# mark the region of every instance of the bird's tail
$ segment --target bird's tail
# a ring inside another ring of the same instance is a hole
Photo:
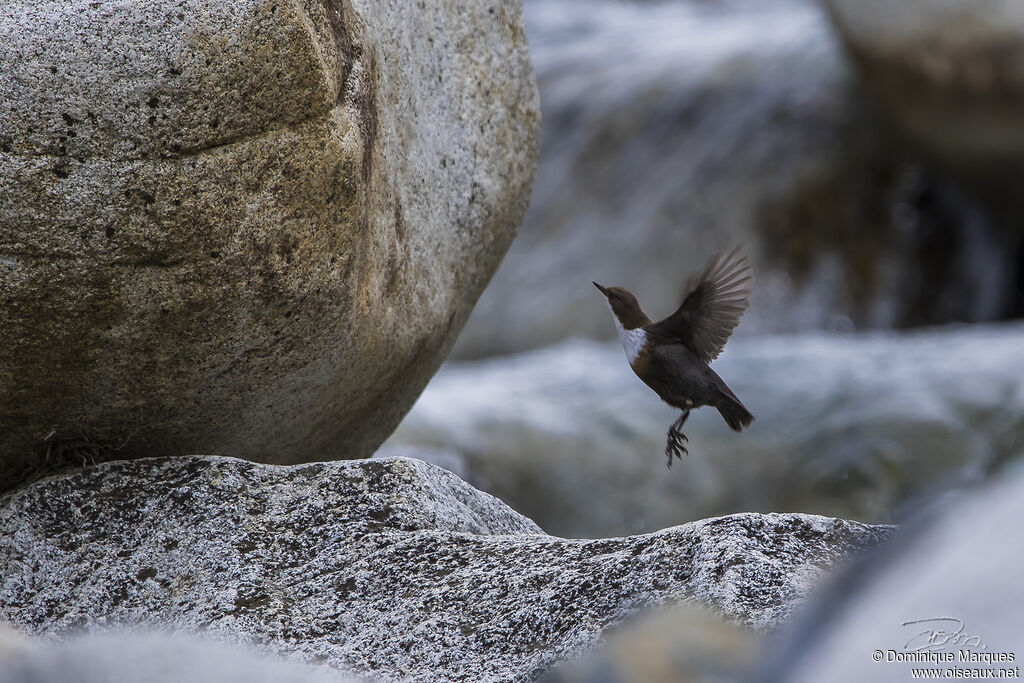
[[[731,429],[738,432],[752,423],[754,417],[743,405],[739,400],[734,397],[724,395],[716,406],[720,413]]]

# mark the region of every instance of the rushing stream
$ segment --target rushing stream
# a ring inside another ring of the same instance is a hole
[[[610,338],[613,332],[589,281],[630,287],[654,316],[675,306],[681,285],[711,252],[737,243],[747,246],[760,280],[742,332],[873,329],[998,319],[1009,314],[1016,285],[1013,242],[987,209],[919,155],[876,116],[824,14],[814,3],[779,0],[768,2],[610,2],[606,0],[532,0],[525,6],[531,49],[541,91],[544,136],[541,161],[530,210],[516,242],[476,308],[453,357],[472,358],[533,348],[571,337]]]

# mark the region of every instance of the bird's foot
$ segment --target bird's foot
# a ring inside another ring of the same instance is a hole
[[[674,457],[681,459],[683,455],[688,454],[688,451],[684,444],[688,441],[687,437],[679,430],[673,426],[668,432],[665,452],[667,457],[667,467],[671,468]]]

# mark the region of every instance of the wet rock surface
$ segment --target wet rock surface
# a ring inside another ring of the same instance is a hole
[[[468,481],[508,502],[554,534],[581,536],[636,533],[737,510],[797,511],[870,521],[885,521],[919,497],[986,478],[1019,456],[1024,437],[1024,327],[1011,324],[991,327],[950,327],[915,333],[854,336],[819,334],[731,340],[713,366],[757,418],[742,434],[731,433],[715,410],[694,411],[685,425],[690,456],[665,470],[665,432],[677,415],[631,373],[620,346],[575,341],[530,353],[481,361],[448,364],[438,375],[388,443],[427,446],[460,453]]]
[[[104,459],[210,452],[284,463],[370,454],[391,431],[442,360],[519,226],[527,202],[539,143],[538,101],[518,2],[375,3],[362,0],[201,0],[112,3],[15,0],[0,9],[0,322],[0,491],[37,470]]]
[[[391,680],[527,680],[595,642],[603,630],[644,607],[673,602],[691,602],[711,607],[737,622],[760,629],[775,627],[802,601],[823,573],[888,535],[890,529],[810,515],[743,514],[691,523],[644,536],[584,541],[549,537],[529,520],[439,468],[409,459],[357,461],[278,467],[225,458],[195,457],[108,463],[41,481],[0,500],[0,617],[33,635],[54,639],[71,631],[142,625],[206,632],[216,637],[247,643],[294,659]]]

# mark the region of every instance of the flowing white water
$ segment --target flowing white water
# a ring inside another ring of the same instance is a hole
[[[739,243],[747,246],[759,279],[743,331],[841,330],[995,318],[1004,307],[1011,258],[984,212],[947,183],[922,169],[888,138],[873,115],[825,16],[816,3],[787,0],[764,2],[614,2],[607,0],[529,0],[524,11],[542,99],[544,142],[531,206],[519,236],[477,307],[454,352],[456,357],[478,357],[538,347],[572,337],[611,338],[614,332],[589,281],[631,288],[655,319],[675,308],[683,282],[716,250]]]
[[[706,516],[743,511],[802,511],[878,522],[918,495],[977,480],[1017,455],[1024,444],[1024,326],[942,328],[918,333],[856,335],[812,334],[731,341],[714,367],[757,418],[742,434],[731,433],[713,409],[696,410],[685,425],[691,454],[666,471],[664,451],[666,429],[677,415],[631,373],[617,343],[572,341],[538,351],[481,361],[450,363],[439,372],[387,445],[425,445],[461,454],[468,479],[498,496],[554,534],[593,536],[649,531]]]

